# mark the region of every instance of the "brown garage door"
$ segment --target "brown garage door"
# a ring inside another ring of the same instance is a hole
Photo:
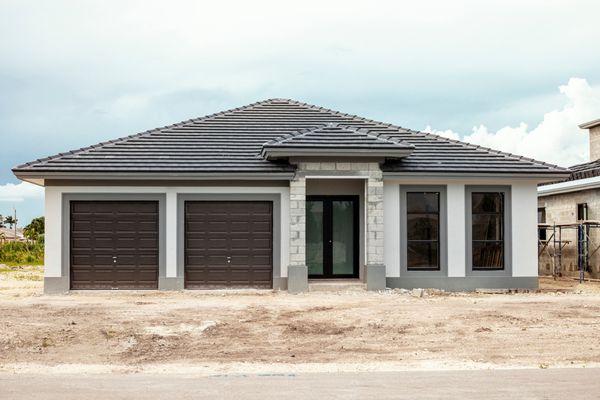
[[[238,287],[272,288],[272,202],[223,201],[186,201],[185,206],[185,288],[215,288]]]
[[[156,289],[158,285],[159,235],[158,201],[71,201],[70,235],[71,289]]]

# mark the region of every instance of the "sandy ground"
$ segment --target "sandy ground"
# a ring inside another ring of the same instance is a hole
[[[80,292],[58,296],[43,296],[40,281],[14,278],[13,273],[2,273],[0,277],[0,370],[29,372],[39,370],[74,372],[138,371],[163,372],[185,368],[201,373],[241,371],[337,371],[488,368],[538,368],[600,365],[600,283],[590,282],[581,284],[569,279],[554,281],[550,278],[541,278],[541,292],[512,294],[456,293],[425,293],[422,297],[395,290],[382,293],[355,292],[290,295],[284,292],[254,291],[233,293],[189,291],[185,292]]]

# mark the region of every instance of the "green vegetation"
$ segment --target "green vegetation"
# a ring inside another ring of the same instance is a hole
[[[41,236],[38,241],[32,242],[9,242],[0,245],[0,263],[8,265],[43,265],[44,261],[44,247],[43,236]]]
[[[7,224],[12,230],[13,224],[14,226],[17,222],[17,221],[13,216],[7,216],[6,218],[5,216],[4,223]]]
[[[23,231],[25,237],[30,240],[37,241],[43,236],[45,227],[45,222],[44,217],[37,217],[32,220],[30,224],[25,227]]]

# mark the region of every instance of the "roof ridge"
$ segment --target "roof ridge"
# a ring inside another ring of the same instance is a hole
[[[375,138],[379,140],[388,142],[392,144],[402,145],[408,147],[415,147],[411,144],[407,143],[399,139],[390,137],[387,135],[380,134],[378,135],[371,133],[371,129],[364,127],[357,127],[359,128],[342,123],[338,125],[343,126],[347,129],[357,131],[355,132],[363,133],[368,136]]]

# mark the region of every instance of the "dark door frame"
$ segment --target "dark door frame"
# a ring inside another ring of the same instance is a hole
[[[323,274],[317,275],[309,274],[309,279],[324,279],[347,278],[359,278],[360,228],[359,215],[359,208],[360,204],[358,195],[307,195],[305,201],[323,201]],[[333,256],[332,252],[333,226],[332,201],[352,201],[353,205],[353,265],[353,274],[333,274]]]

